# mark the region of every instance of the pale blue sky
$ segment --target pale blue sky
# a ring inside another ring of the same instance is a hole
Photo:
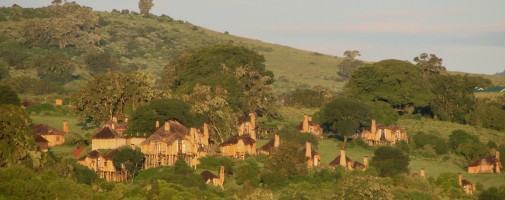
[[[444,64],[448,70],[492,74],[505,70],[505,0],[476,1],[472,0],[425,0],[421,1],[399,0],[357,0],[353,1],[333,0],[179,0],[154,0],[153,13],[159,15],[164,14],[221,32],[228,31],[232,34],[327,54],[341,56],[345,50],[359,50],[362,54],[361,59],[375,61],[392,58],[409,60],[423,52],[434,53],[444,59]],[[138,0],[76,0],[79,4],[93,7],[95,10],[106,11],[126,9],[138,11]],[[15,3],[24,7],[37,7],[49,5],[52,0],[1,0],[0,6],[10,6]]]

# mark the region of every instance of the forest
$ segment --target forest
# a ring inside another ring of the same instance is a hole
[[[361,61],[359,50],[348,50],[338,57],[281,46],[213,31],[166,15],[157,16],[149,12],[154,5],[152,0],[139,0],[139,12],[126,10],[99,12],[73,2],[53,1],[51,5],[39,8],[0,7],[0,180],[0,198],[11,199],[505,199],[505,183],[502,171],[495,169],[505,164],[505,92],[479,92],[479,89],[501,88],[505,83],[504,76],[468,74],[447,71],[441,58],[434,54],[422,53],[407,61],[391,58],[376,62]],[[146,156],[140,148],[122,147],[97,151],[103,155],[111,155],[114,169],[127,171],[126,181],[116,182],[108,181],[79,161],[94,151],[92,142],[105,125],[114,118],[128,124],[121,137],[152,137],[167,121],[174,120],[187,127],[200,127],[208,125],[210,146],[207,154],[199,158],[196,167],[180,158],[171,166],[143,167]],[[238,134],[244,117],[256,126],[255,145],[259,148],[280,136],[281,144],[268,154],[252,153],[240,158],[225,156],[219,146]],[[400,127],[406,130],[408,138],[388,145],[373,145],[363,138],[366,131],[376,129],[375,121],[381,124],[376,127]],[[37,143],[34,125],[42,123],[60,129],[62,122],[69,123],[62,144],[49,147],[46,153]],[[371,162],[363,169],[329,165],[331,161],[343,151],[354,160],[361,160],[366,156]],[[497,162],[491,173],[469,173],[468,166],[490,156]],[[297,128],[306,114],[323,129],[322,138]],[[225,168],[222,188],[206,183],[201,174],[206,170],[218,174],[221,165]],[[307,165],[307,152],[320,156],[320,166]],[[472,186],[470,195],[460,179],[461,174]],[[70,153],[79,148],[84,149],[75,156]],[[247,117],[253,112],[257,118]]]

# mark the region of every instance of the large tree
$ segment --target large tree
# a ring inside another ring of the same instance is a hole
[[[49,47],[56,46],[60,48],[65,48],[68,46],[74,46],[83,50],[87,50],[94,47],[99,43],[100,37],[94,33],[95,25],[98,19],[90,7],[81,6],[74,2],[66,2],[62,4],[55,3],[45,8],[48,18],[37,18],[26,20],[22,25],[22,30],[23,42],[29,46]]]
[[[388,103],[396,109],[408,113],[412,112],[414,107],[424,107],[428,105],[433,96],[429,89],[429,84],[427,80],[423,79],[421,74],[416,66],[406,61],[394,60],[385,60],[359,68],[353,73],[351,78],[344,88],[344,92],[346,96],[356,98],[365,101],[383,101]]]
[[[322,123],[331,130],[340,135],[344,138],[344,142],[342,145],[342,149],[344,149],[347,142],[348,137],[353,134],[357,132],[359,128],[369,125],[372,115],[370,108],[364,103],[360,101],[355,99],[345,98],[336,98],[320,110],[316,115],[320,122],[324,122]]]
[[[422,70],[423,76],[426,77],[431,76],[429,75],[439,74],[446,71],[446,68],[442,65],[443,59],[438,57],[434,54],[421,53],[420,56],[415,57],[413,60],[416,64],[417,67]]]
[[[357,56],[361,56],[360,52],[356,50],[348,50],[344,52],[345,59],[338,65],[339,72],[337,74],[341,76],[346,79],[350,77],[353,71],[360,67],[364,65],[364,62],[356,59]]]
[[[177,93],[188,94],[192,92],[197,84],[209,86],[214,90],[226,91],[226,100],[231,108],[237,113],[241,112],[256,111],[260,114],[270,114],[274,108],[272,105],[275,99],[271,90],[270,85],[273,81],[273,73],[265,69],[264,61],[264,57],[255,52],[243,47],[224,45],[218,45],[205,47],[192,51],[183,53],[177,58],[171,62],[165,68],[163,77],[164,87],[174,91]]]
[[[109,73],[100,74],[95,76],[83,86],[71,98],[73,109],[79,114],[85,118],[90,118],[95,122],[102,122],[110,119],[114,116],[123,117],[127,109],[136,110],[137,107],[154,99],[163,96],[161,92],[154,89],[154,79],[148,74],[138,72],[130,73],[108,72]]]
[[[160,100],[155,100],[138,108],[131,116],[127,132],[128,135],[135,135],[138,133],[145,133],[149,136],[151,134],[156,130],[155,126],[155,122],[158,121],[162,123],[170,119],[176,119],[184,125],[194,127],[199,127],[203,126],[203,122],[204,120],[202,115],[195,115],[190,112],[190,106],[186,103],[180,100],[174,99],[158,99]]]
[[[386,146],[382,146],[375,150],[371,161],[369,166],[376,168],[380,176],[386,176],[390,177],[402,173],[408,173],[409,171],[408,167],[410,159],[408,155],[398,149],[394,147]]]
[[[57,54],[52,54],[54,55],[49,55],[35,59],[32,63],[33,66],[37,71],[38,76],[42,79],[45,79],[61,83],[65,83],[73,79],[72,74],[78,67],[78,64],[72,60],[63,55]]]
[[[22,164],[28,167],[32,167],[36,168],[40,167],[40,160],[42,157],[41,152],[37,150],[37,147],[34,141],[34,134],[29,127],[31,121],[23,108],[13,105],[0,105],[0,128],[0,167],[12,166],[13,165]]]

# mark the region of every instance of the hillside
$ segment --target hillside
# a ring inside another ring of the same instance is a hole
[[[158,16],[143,17],[137,14],[124,14],[117,12],[94,12],[98,17],[98,24],[94,31],[101,39],[100,44],[101,51],[108,52],[116,56],[120,63],[120,70],[124,71],[139,70],[149,72],[159,80],[164,66],[168,64],[171,60],[182,52],[208,45],[223,44],[232,44],[246,47],[266,57],[266,67],[274,73],[276,81],[273,85],[275,91],[280,92],[294,89],[300,86],[310,86],[321,85],[335,91],[339,91],[343,85],[343,81],[338,83],[337,66],[341,59],[319,53],[301,50],[285,46],[267,43],[257,40],[234,36],[227,33],[217,32],[182,21],[173,19],[167,16]],[[66,48],[29,46],[22,44],[24,37],[25,21],[44,15],[44,11],[40,9],[27,9],[23,11],[25,19],[7,20],[13,8],[2,8],[5,16],[0,22],[0,45],[3,49],[0,54],[11,66],[11,76],[28,75],[35,77],[36,73],[32,70],[33,60],[48,54],[64,54],[71,57],[80,66],[74,74],[82,79],[86,79],[90,76],[85,59],[86,53],[71,47]],[[13,55],[18,60],[7,58]],[[70,84],[66,89],[75,87]]]

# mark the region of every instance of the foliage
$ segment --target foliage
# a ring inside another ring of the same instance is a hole
[[[17,93],[10,87],[5,85],[0,85],[0,105],[8,105],[6,104],[15,105],[20,105],[20,100]]]
[[[429,89],[427,80],[423,79],[421,74],[415,66],[409,62],[396,60],[383,60],[367,66],[361,67],[354,71],[351,78],[344,89],[345,96],[352,97],[365,101],[381,101],[386,102],[395,108],[408,113],[412,111],[412,107],[423,107],[428,105],[433,96]]]
[[[123,117],[128,105],[132,110],[136,110],[137,107],[154,99],[161,96],[160,92],[154,89],[154,81],[152,77],[147,74],[138,72],[129,73],[110,72],[96,75],[83,86],[81,87],[79,91],[72,96],[71,100],[73,105],[73,109],[84,118],[90,118],[95,122],[102,122],[112,118],[114,116],[119,118]]]
[[[149,14],[150,9],[154,6],[153,1],[154,0],[139,0],[138,6],[139,4],[140,14],[143,16],[148,16]]]
[[[501,131],[505,130],[505,123],[502,122],[505,121],[505,111],[502,105],[493,102],[487,103],[479,101],[476,106],[475,111],[471,113],[469,117],[470,119],[469,121],[471,125],[481,127],[493,129]]]
[[[41,79],[45,79],[61,83],[67,82],[73,79],[72,74],[78,66],[78,64],[63,55],[46,55],[46,56],[35,59],[32,64],[37,71],[38,75]]]
[[[193,115],[190,111],[189,105],[184,102],[180,100],[174,99],[159,99],[151,102],[140,107],[135,111],[131,115],[127,132],[128,135],[134,135],[137,133],[146,133],[148,136],[156,131],[155,122],[159,121],[161,126],[165,122],[171,119],[175,119],[185,126],[198,127],[204,126],[203,125],[204,118],[200,115]]]
[[[409,171],[408,167],[410,159],[408,155],[398,149],[394,147],[387,146],[383,146],[376,149],[369,165],[376,168],[380,176],[386,176],[390,177],[402,173],[408,173]]]
[[[432,100],[429,106],[433,116],[441,120],[462,123],[466,123],[466,115],[474,110],[476,100],[473,94],[473,89],[476,87],[470,77],[457,75],[434,75],[429,77],[429,81],[433,84],[431,90],[435,97]]]
[[[7,62],[5,62],[1,57],[0,60],[0,80],[4,79],[10,76],[9,71],[9,66]]]
[[[448,198],[455,199],[460,198],[463,194],[463,190],[458,181],[458,175],[454,173],[441,173],[437,178],[435,184],[440,188],[450,197]]]
[[[374,101],[376,102],[368,102],[366,103],[370,108],[376,121],[380,122],[380,123],[385,125],[388,126],[395,123],[399,118],[399,115],[397,111],[392,108],[391,107],[388,103],[379,101]]]
[[[84,60],[87,65],[89,70],[94,73],[101,73],[109,71],[117,71],[121,62],[115,55],[109,52],[105,51],[106,52],[94,52],[88,53],[84,56]]]
[[[365,175],[357,175],[355,176],[349,176],[342,179],[339,183],[339,187],[336,189],[334,198],[341,199],[394,199],[391,189],[391,185],[379,178]]]
[[[237,184],[240,185],[256,186],[258,185],[260,180],[259,181],[260,168],[257,162],[252,159],[246,159],[245,161],[235,166],[234,173],[234,177]]]
[[[368,106],[364,103],[358,100],[347,98],[336,98],[330,102],[324,107],[316,114],[321,122],[332,131],[337,131],[344,139],[344,144],[342,145],[342,149],[345,149],[345,144],[347,141],[348,136],[354,134],[360,128],[368,125],[370,121],[372,115]]]
[[[486,190],[482,191],[478,197],[479,200],[496,200],[505,199],[505,186],[504,188],[503,186],[499,188],[495,187],[491,187]]]
[[[436,153],[439,154],[443,154],[447,153],[449,149],[445,140],[442,138],[436,135],[430,134],[426,134],[422,132],[420,132],[415,135],[414,134],[413,140],[417,148],[422,148],[426,146],[426,145],[430,145],[434,147]]]
[[[178,159],[175,164],[174,167],[174,172],[178,174],[186,175],[192,173],[193,171],[193,169],[182,159]]]
[[[145,156],[138,148],[136,149],[131,149],[133,148],[127,146],[123,146],[123,147],[118,148],[116,153],[113,156],[113,162],[114,166],[117,171],[126,172],[128,172],[128,175],[130,178],[135,176],[136,175],[138,171],[142,169],[143,163]]]
[[[320,91],[316,90],[316,88],[310,89],[303,89],[299,88],[295,90],[287,94],[287,95],[284,102],[287,106],[292,106],[296,107],[301,106],[309,108],[320,107],[325,104],[329,102],[332,96],[330,92],[326,89],[322,88],[320,88],[324,90]]]
[[[228,157],[216,156],[205,156],[207,157],[202,157],[199,159],[200,163],[199,168],[204,169],[215,170],[219,170],[220,166],[224,166],[225,170],[225,173],[230,174],[230,175],[234,173],[235,164],[234,160]]]
[[[75,180],[77,183],[81,183],[90,185],[96,182],[99,178],[97,174],[95,172],[84,166],[79,164],[75,164],[74,166]]]
[[[242,47],[235,46],[215,45],[201,48],[192,52],[183,53],[166,67],[163,77],[165,88],[170,88],[184,94],[189,94],[197,84],[210,86],[216,90],[226,91],[227,95],[226,100],[235,112],[255,111],[266,114],[271,112],[268,108],[273,108],[271,104],[275,100],[273,94],[269,85],[273,82],[273,73],[269,71],[265,70],[264,57],[255,52]]]
[[[339,71],[337,74],[344,78],[350,78],[352,73],[358,68],[364,65],[364,62],[359,60],[355,59],[357,56],[361,56],[360,52],[356,50],[348,50],[344,52],[345,59],[338,65],[338,69]]]
[[[69,3],[65,2],[63,5],[55,4],[48,6],[45,10],[50,18],[37,18],[25,20],[21,28],[24,30],[22,36],[23,42],[30,47],[35,46],[46,48],[53,47],[65,48],[69,46],[73,46],[83,50],[87,49],[94,48],[100,39],[98,35],[94,33],[95,25],[98,18],[92,11],[90,7],[81,6],[74,2]]]
[[[471,135],[465,131],[460,129],[452,131],[451,135],[449,135],[449,139],[448,144],[450,148],[454,150],[458,148],[461,144],[468,143],[478,143],[480,142],[478,137],[476,136]]]
[[[41,164],[41,160],[42,156],[34,142],[34,135],[29,126],[31,121],[24,110],[20,107],[13,105],[0,105],[0,127],[0,145],[1,149],[0,160],[0,167],[11,166],[17,164],[22,164],[28,167],[38,168]]]
[[[283,142],[276,151],[272,153],[265,167],[267,170],[274,171],[290,179],[303,175],[307,173],[307,169],[306,158],[304,153],[298,144],[293,143]]]
[[[435,54],[431,54],[423,53],[416,57],[412,60],[416,63],[416,66],[423,72],[423,76],[425,77],[436,74],[439,74],[446,71],[446,69],[442,64],[442,58],[438,58]]]
[[[309,141],[310,142],[312,147],[316,149],[318,146],[319,140],[316,136],[312,134],[302,133],[298,130],[292,127],[287,127],[279,131],[279,138],[280,136],[282,142],[292,143],[296,144],[300,146],[305,146],[307,141]]]
[[[273,190],[276,190],[283,187],[287,185],[288,181],[288,178],[279,173],[278,173],[275,171],[263,171],[260,176],[260,178],[262,185],[269,188]]]
[[[481,159],[489,154],[489,150],[485,144],[472,142],[473,141],[469,141],[458,146],[455,152],[459,154],[464,156],[467,160],[468,161],[473,161],[477,159]]]

